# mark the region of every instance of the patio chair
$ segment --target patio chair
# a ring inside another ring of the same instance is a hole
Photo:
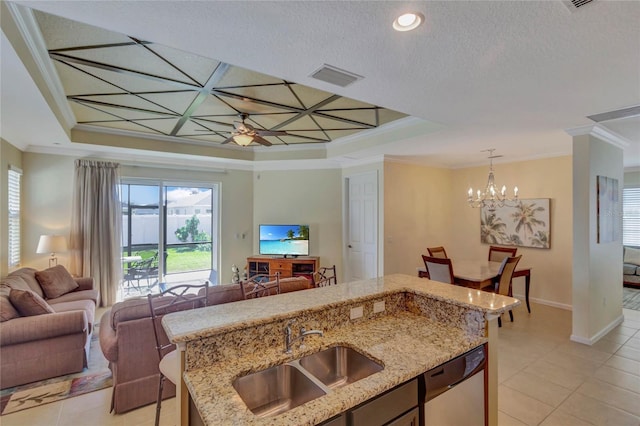
[[[333,265],[329,267],[320,267],[312,276],[313,285],[316,287],[322,287],[332,285],[332,284],[337,285],[336,265]]]
[[[158,426],[161,406],[163,388],[165,379],[168,379],[178,387],[180,382],[178,361],[179,353],[174,344],[166,341],[161,322],[163,316],[168,313],[203,307],[207,306],[209,282],[200,285],[178,285],[156,294],[148,294],[147,297],[153,326],[156,348],[158,354],[160,375],[156,408],[155,425]]]
[[[240,282],[240,286],[244,299],[248,299],[267,296],[275,294],[280,294],[280,273],[276,272],[274,275],[260,274],[254,275],[247,280]]]

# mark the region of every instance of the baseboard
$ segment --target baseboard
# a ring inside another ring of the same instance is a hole
[[[572,305],[559,303],[554,301],[536,298],[530,298],[530,302],[532,302],[557,308],[572,311]],[[515,294],[514,297],[520,300],[525,303],[525,294]]]
[[[590,338],[580,337],[582,336],[571,335],[570,340],[573,341],[591,346],[597,342],[614,328],[623,323],[624,319],[624,315],[620,315],[613,321],[607,326]]]

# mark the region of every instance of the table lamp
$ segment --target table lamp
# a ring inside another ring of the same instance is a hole
[[[66,238],[61,235],[41,235],[39,241],[37,248],[36,253],[40,254],[43,253],[50,253],[51,257],[49,259],[49,268],[58,265],[56,253],[63,252],[67,251],[67,245]]]

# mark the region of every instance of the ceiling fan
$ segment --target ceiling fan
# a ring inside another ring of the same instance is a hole
[[[247,146],[253,142],[255,142],[265,146],[270,146],[273,144],[262,137],[265,136],[281,136],[288,135],[288,133],[284,131],[277,131],[257,129],[244,121],[250,116],[246,113],[241,113],[240,116],[242,121],[240,122],[234,121],[233,125],[235,129],[231,134],[231,136],[221,143],[224,144],[234,142],[241,146]]]

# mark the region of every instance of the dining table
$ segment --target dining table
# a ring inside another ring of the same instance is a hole
[[[493,285],[495,279],[499,274],[501,262],[485,260],[472,260],[466,259],[452,260],[452,264],[455,284],[476,289],[484,289]],[[525,277],[525,296],[527,309],[529,313],[531,312],[529,298],[531,271],[531,267],[521,266],[517,265],[512,277]],[[425,278],[427,277],[425,266],[418,268],[418,276]]]

